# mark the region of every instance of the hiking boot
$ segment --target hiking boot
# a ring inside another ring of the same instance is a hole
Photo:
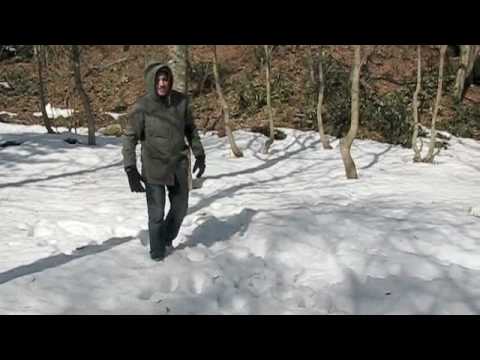
[[[165,257],[165,253],[163,254],[155,254],[151,253],[150,256],[153,261],[159,262],[163,261]]]

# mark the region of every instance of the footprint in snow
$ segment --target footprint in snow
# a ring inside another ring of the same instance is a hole
[[[144,301],[161,302],[161,300],[165,298],[167,294],[175,292],[177,290],[179,283],[179,278],[172,276],[164,276],[155,288],[146,288],[141,290],[137,296],[137,298]]]
[[[145,289],[141,291],[137,296],[138,299],[146,301],[150,300],[153,294],[153,290],[151,289]]]
[[[200,273],[194,272],[192,276],[190,284],[190,291],[191,291],[198,295],[202,293],[204,289],[208,279],[206,275],[202,273]]]
[[[206,254],[201,249],[197,248],[188,248],[186,252],[186,255],[187,259],[193,262],[200,262],[205,260],[206,256]]]
[[[210,217],[209,213],[205,212],[201,212],[197,214],[196,215],[192,221],[194,225],[199,225],[203,223]]]
[[[471,215],[476,217],[480,217],[480,206],[476,207],[473,207],[469,209],[470,216]]]
[[[168,293],[175,292],[177,289],[179,285],[179,279],[175,276],[164,276],[160,281],[158,285],[157,292]]]

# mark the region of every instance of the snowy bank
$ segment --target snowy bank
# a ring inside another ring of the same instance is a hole
[[[98,137],[98,146],[70,145],[63,141],[64,135],[46,135],[43,127],[0,124],[0,141],[23,140],[22,146],[0,149],[0,232],[8,235],[0,238],[0,314],[7,314],[298,314],[480,314],[480,220],[469,214],[469,209],[480,202],[480,142],[451,137],[449,149],[442,151],[435,165],[413,164],[411,150],[372,141],[355,141],[352,154],[357,163],[360,180],[346,181],[336,139],[331,142],[335,150],[323,151],[317,133],[282,129],[289,137],[274,144],[269,155],[260,154],[265,137],[243,131],[236,131],[237,144],[244,150],[245,158],[233,159],[226,140],[209,133],[203,136],[207,157],[207,171],[202,187],[191,192],[190,210],[175,245],[176,249],[162,264],[152,263],[148,256],[147,216],[144,196],[130,193],[121,163],[121,139]],[[85,129],[77,137],[85,144]]]

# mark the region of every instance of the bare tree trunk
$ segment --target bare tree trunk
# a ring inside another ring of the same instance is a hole
[[[316,87],[318,84],[318,78],[317,74],[318,70],[318,63],[319,57],[315,52],[314,50],[315,46],[313,45],[309,45],[311,46],[307,46],[310,58],[308,64],[308,69],[311,83],[315,85]],[[319,52],[321,49],[321,45],[320,47],[319,45],[320,49]]]
[[[420,149],[417,144],[419,122],[418,115],[418,109],[419,105],[418,100],[418,96],[421,90],[421,82],[422,78],[421,71],[421,47],[419,44],[417,47],[417,83],[415,92],[413,98],[413,120],[414,122],[413,127],[412,144],[412,148],[414,152],[414,157],[413,162],[420,162],[422,159],[421,153],[423,146],[423,141],[421,144]]]
[[[76,88],[80,96],[87,117],[88,125],[88,144],[92,146],[96,144],[95,133],[95,120],[91,106],[88,96],[83,87],[81,75],[80,64],[80,50],[78,45],[71,45],[72,57],[72,64]]]
[[[432,163],[436,155],[438,155],[440,148],[435,152],[436,144],[436,123],[441,100],[442,96],[443,84],[444,62],[447,45],[442,45],[440,49],[439,73],[437,91],[433,114],[432,118],[431,135],[431,139],[428,152],[424,162]]]
[[[268,154],[270,148],[274,142],[274,130],[273,113],[271,101],[271,49],[269,45],[264,45],[264,49],[266,58],[266,82],[267,102],[267,106],[269,117],[269,127],[270,137],[265,144],[264,151],[265,154]]]
[[[170,57],[172,61],[172,69],[174,76],[175,81],[174,86],[175,90],[187,94],[189,86],[189,45],[173,45],[169,46]]]
[[[355,45],[354,50],[354,62],[353,62],[351,79],[352,83],[351,94],[351,127],[346,137],[342,138],[340,142],[340,150],[346,173],[347,179],[357,179],[358,177],[356,166],[351,156],[351,147],[358,131],[359,121],[359,88],[361,64],[361,49],[360,45]]]
[[[51,126],[50,120],[46,111],[46,107],[47,103],[46,98],[47,91],[46,90],[45,80],[43,75],[44,71],[45,57],[46,57],[44,45],[34,45],[34,53],[37,59],[37,65],[39,84],[39,97],[42,115],[43,121],[48,133],[51,134],[55,133]]]
[[[480,46],[476,45],[460,45],[460,64],[457,73],[455,85],[454,90],[454,96],[457,101],[462,101],[466,91],[466,81],[472,72],[475,61],[479,54],[480,50]]]
[[[457,71],[456,80],[454,90],[454,96],[457,101],[462,101],[462,95],[465,82],[466,74],[466,70],[468,66],[468,60],[470,56],[471,49],[471,45],[460,45],[460,62],[459,67]]]
[[[325,134],[323,124],[322,112],[324,93],[325,85],[324,81],[323,64],[322,66],[323,61],[323,57],[322,53],[323,49],[320,47],[319,51],[318,66],[319,91],[318,95],[317,114],[317,119],[320,138],[324,149],[332,149],[328,139]]]
[[[225,127],[226,132],[230,146],[235,157],[239,158],[244,156],[241,150],[237,146],[235,142],[234,136],[230,124],[230,115],[228,105],[224,97],[223,92],[221,87],[220,78],[218,70],[217,57],[217,49],[216,45],[213,45],[213,70],[215,81],[216,88],[219,99],[220,104],[223,110]]]
[[[169,45],[169,53],[171,61],[171,66],[173,74],[174,80],[174,88],[175,90],[188,95],[189,85],[189,80],[188,82],[189,74],[189,45]],[[192,160],[192,154],[190,148],[187,154],[188,162],[188,184],[190,192],[193,188],[193,184],[192,167],[191,168]]]
[[[461,95],[461,99],[463,99],[470,86],[473,82],[474,70],[475,64],[480,54],[480,45],[471,45],[471,49],[470,56],[468,61],[468,65],[466,69],[464,88]]]

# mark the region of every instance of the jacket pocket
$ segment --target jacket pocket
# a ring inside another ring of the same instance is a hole
[[[154,159],[159,159],[164,161],[169,160],[171,151],[170,150],[170,142],[169,138],[165,137],[151,137],[146,138],[145,145],[145,156]]]

